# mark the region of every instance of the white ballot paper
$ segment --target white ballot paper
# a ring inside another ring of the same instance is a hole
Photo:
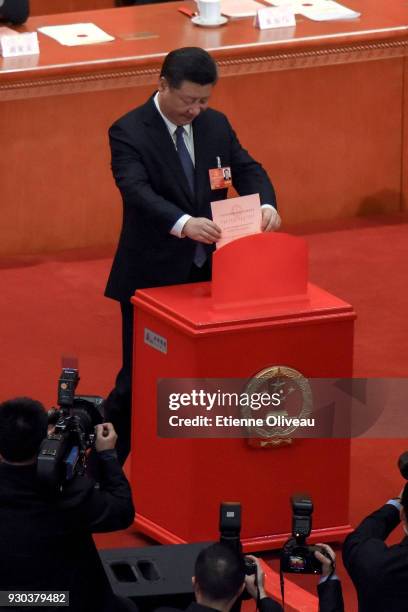
[[[112,41],[115,39],[93,23],[76,23],[78,24],[73,24],[58,26],[47,26],[38,28],[38,31],[54,39],[62,45],[73,46],[99,43],[104,42]]]
[[[259,194],[245,196],[232,198],[211,202],[212,215],[214,223],[220,227],[222,233],[221,238],[216,244],[217,249],[234,240],[241,237],[261,232],[261,222],[262,218]]]

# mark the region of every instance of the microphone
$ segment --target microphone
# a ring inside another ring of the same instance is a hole
[[[3,0],[3,2],[0,0],[0,19],[4,21],[10,22],[15,25],[22,24],[28,19],[29,15],[29,0]]]

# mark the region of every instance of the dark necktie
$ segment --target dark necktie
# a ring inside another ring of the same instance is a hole
[[[184,126],[178,126],[176,130],[176,145],[177,151],[190,188],[193,195],[195,191],[194,184],[194,166],[192,160],[185,143],[183,135],[184,133]]]
[[[176,130],[176,147],[182,166],[190,187],[192,194],[195,192],[194,179],[194,173],[195,175],[194,166],[191,157],[184,141],[184,126],[178,126]],[[207,255],[203,244],[197,242],[194,258],[194,262],[197,267],[202,267],[207,259]]]

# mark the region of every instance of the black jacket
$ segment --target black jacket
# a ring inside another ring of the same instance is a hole
[[[280,604],[274,601],[271,598],[267,597],[260,600],[259,612],[282,612],[282,608]],[[192,602],[184,612],[214,612],[215,609]],[[156,610],[156,612],[179,612],[177,609],[168,607],[163,607]]]
[[[319,605],[319,612],[344,612],[344,607],[341,583],[339,580],[328,580],[323,583],[318,585]],[[268,597],[260,600],[259,612],[284,612],[281,604]],[[186,612],[213,612],[213,609],[193,602],[187,609]],[[155,611],[157,612],[177,612],[175,608],[163,607]]]
[[[340,580],[334,579],[329,579],[317,586],[319,601],[319,612],[344,612],[344,604],[342,592],[342,588]]]
[[[211,218],[210,201],[226,199],[227,189],[211,190],[208,171],[216,167],[219,156],[222,166],[231,166],[233,186],[240,195],[259,193],[261,202],[275,205],[275,194],[266,172],[241,146],[225,115],[212,109],[202,112],[193,122],[195,161],[195,194],[191,192],[173,141],[151,97],[147,103],[130,112],[113,124],[109,132],[112,160],[112,170],[123,201],[123,224],[118,246],[106,290],[105,295],[122,302],[127,301],[137,288],[142,288],[183,283],[187,281],[194,257],[196,243],[188,238],[179,239],[169,233],[175,223],[183,214]]]
[[[134,510],[129,485],[117,460],[115,451],[103,451],[98,454],[101,473],[100,489],[96,487],[94,481],[84,476],[77,476],[67,484],[63,493],[56,497],[45,497],[38,489],[36,481],[36,465],[15,466],[0,462],[0,590],[61,590],[70,592],[70,609],[76,612],[112,612],[113,594],[92,538],[92,533],[112,531],[128,527],[133,522]]]
[[[386,546],[385,540],[398,524],[400,520],[397,508],[390,504],[386,504],[363,520],[353,533],[348,536],[343,546],[343,560],[356,588],[359,602],[359,612],[408,612],[408,538],[404,538],[401,543],[393,546]]]

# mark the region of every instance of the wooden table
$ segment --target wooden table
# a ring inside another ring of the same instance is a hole
[[[290,223],[402,210],[407,207],[408,126],[406,104],[408,97],[408,0],[347,0],[347,5],[362,12],[358,20],[320,23],[297,17],[296,29],[255,30],[251,18],[230,21],[225,27],[199,28],[178,12],[179,2],[30,18],[21,29],[32,30],[42,26],[92,21],[117,38],[114,42],[89,46],[65,47],[40,34],[40,56],[0,60],[1,207],[2,211],[0,253],[31,253],[116,243],[121,221],[120,197],[111,176],[107,131],[110,124],[122,114],[145,101],[155,88],[162,60],[168,51],[179,46],[199,45],[210,51],[219,62],[221,78],[214,92],[212,106],[226,112],[244,145],[266,167],[276,187],[281,214]]]

